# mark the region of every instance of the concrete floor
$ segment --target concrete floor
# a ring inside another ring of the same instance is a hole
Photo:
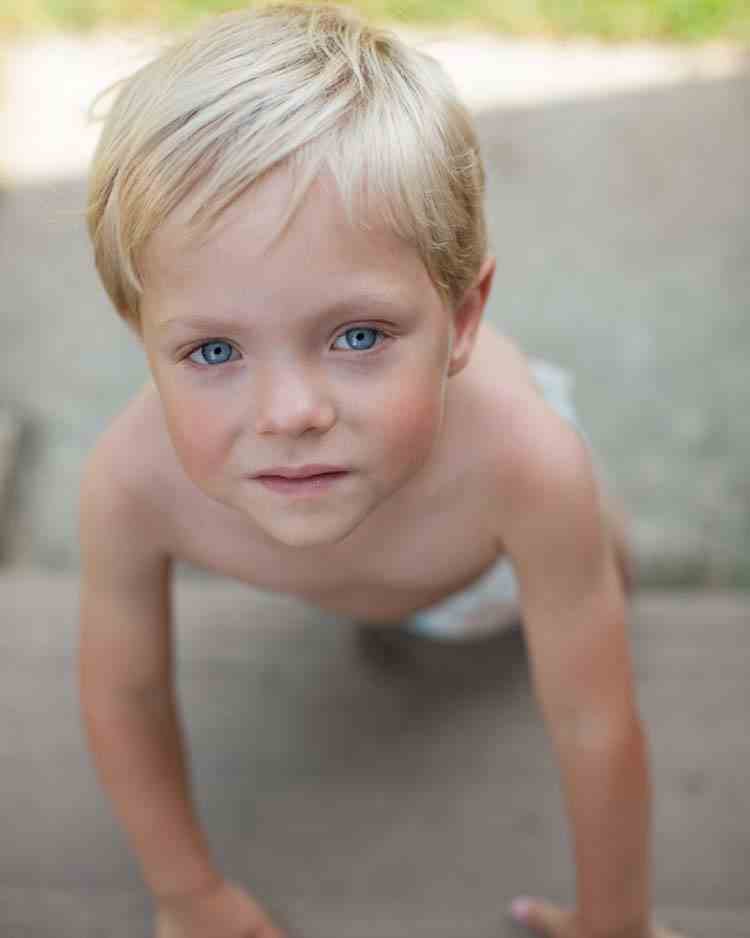
[[[557,768],[530,689],[522,635],[514,631],[473,647],[359,640],[349,620],[325,616],[298,601],[251,590],[233,581],[179,575],[174,589],[178,687],[200,813],[223,871],[253,893],[293,938],[508,938],[523,934],[506,916],[507,903],[522,892],[568,903],[573,898],[574,878]],[[78,584],[75,575],[17,568],[0,572],[0,710],[5,716],[0,742],[0,931],[3,938],[151,938],[151,900],[88,756],[79,717],[75,666]],[[641,710],[649,730],[654,790],[654,897],[656,917],[692,938],[743,938],[750,934],[748,787],[750,740],[747,729],[750,599],[745,593],[640,592],[634,604],[632,638]]]

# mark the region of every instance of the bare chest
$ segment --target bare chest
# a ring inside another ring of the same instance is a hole
[[[397,621],[469,583],[493,562],[497,555],[497,542],[486,512],[486,502],[476,485],[450,487],[428,505],[413,505],[411,516],[381,520],[377,529],[357,538],[356,546],[348,539],[337,545],[300,551],[274,550],[259,542],[221,506],[212,503],[196,513],[196,498],[191,501],[192,514],[188,520],[183,513],[173,524],[172,538],[179,548],[174,552],[180,559],[268,591],[297,596],[325,610],[364,621]]]

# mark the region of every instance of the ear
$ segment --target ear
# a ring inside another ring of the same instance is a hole
[[[490,291],[496,267],[496,258],[488,256],[484,261],[474,284],[468,288],[459,304],[453,312],[453,341],[448,370],[449,377],[458,373],[464,368],[470,359],[478,329]]]

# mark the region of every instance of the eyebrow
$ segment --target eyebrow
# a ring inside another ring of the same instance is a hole
[[[409,301],[404,297],[389,294],[365,292],[338,299],[331,304],[315,310],[310,319],[321,319],[349,311],[354,307],[363,307],[392,312],[406,307]],[[159,331],[166,332],[178,327],[198,331],[209,331],[219,329],[231,330],[245,326],[247,321],[241,318],[212,316],[195,314],[191,315],[172,317],[158,324]]]

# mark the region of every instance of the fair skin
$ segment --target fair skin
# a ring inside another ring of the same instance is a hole
[[[268,250],[267,237],[289,182],[285,173],[278,172],[252,198],[253,212],[247,212],[248,196],[230,209],[222,232],[197,249],[180,223],[188,206],[154,235],[145,257],[145,289],[141,306],[143,342],[175,448],[188,476],[208,496],[237,511],[275,543],[296,548],[321,547],[341,542],[412,482],[428,461],[441,425],[445,383],[466,355],[478,320],[467,315],[463,332],[455,337],[439,300],[418,260],[385,235],[364,234],[353,242],[330,207],[325,191],[316,192],[321,214],[305,214],[277,247]],[[340,464],[352,471],[333,497],[293,503],[247,482],[247,475],[278,464],[294,466],[313,462]],[[328,346],[348,314],[356,324],[383,330],[383,336],[362,334],[372,350],[353,350],[340,334],[335,350]],[[181,359],[188,346],[222,338],[235,348],[217,347],[224,362],[211,365],[202,353]],[[312,316],[359,291],[371,295],[327,315]],[[193,329],[184,322],[191,314],[211,316],[209,329]],[[318,247],[320,229],[337,232],[337,240]],[[392,305],[376,307],[374,294],[387,295]],[[227,329],[214,322],[222,317],[234,319]]]
[[[267,239],[289,192],[286,174],[278,171],[236,202],[208,238],[198,243],[185,223],[191,206],[183,203],[152,237],[144,253],[140,335],[153,378],[111,428],[94,459],[84,492],[100,491],[103,521],[84,525],[84,618],[92,623],[81,641],[88,699],[104,776],[116,790],[123,761],[131,768],[129,782],[114,795],[158,900],[156,938],[277,938],[283,934],[254,899],[215,870],[181,787],[178,811],[168,818],[182,776],[173,709],[162,687],[169,682],[167,642],[146,650],[143,634],[127,646],[123,623],[148,612],[166,635],[163,569],[179,558],[262,588],[289,593],[359,621],[396,622],[473,581],[504,552],[515,562],[536,695],[560,761],[576,849],[578,899],[575,911],[537,902],[528,924],[552,938],[668,938],[668,931],[648,924],[648,782],[644,738],[637,712],[628,648],[624,598],[606,508],[583,441],[542,399],[519,349],[481,320],[496,268],[489,257],[457,309],[447,311],[415,252],[377,223],[368,230],[348,226],[329,179],[318,179],[288,231],[273,245]],[[308,463],[339,464],[349,472],[321,496],[291,499],[250,477],[264,468]],[[127,589],[117,606],[103,580],[138,585],[138,609],[126,612]],[[97,634],[104,609],[121,622],[109,640]],[[148,737],[146,705],[166,735]],[[149,817],[158,812],[166,834],[155,842]],[[116,703],[106,708],[107,680],[120,688]],[[117,551],[108,549],[119,518]],[[113,567],[129,562],[127,575]]]

